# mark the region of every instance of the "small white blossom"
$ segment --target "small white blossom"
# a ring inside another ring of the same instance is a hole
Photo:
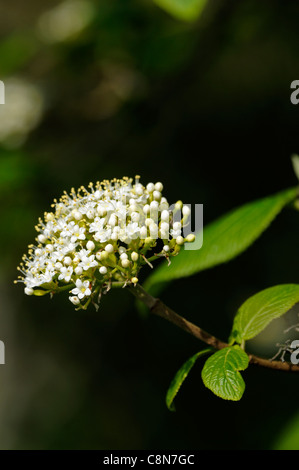
[[[76,288],[72,289],[72,291],[71,292],[81,300],[82,299],[86,296],[91,296],[90,283],[88,280],[82,282],[80,279],[77,279],[76,284]]]
[[[83,268],[85,271],[93,267],[95,267],[99,264],[98,263],[95,259],[95,255],[90,255],[92,256],[84,256],[81,261],[79,266]]]
[[[78,240],[85,240],[85,227],[80,227],[79,225],[75,225],[70,231],[71,235],[71,240],[70,238],[71,243],[75,243]]]
[[[69,282],[71,278],[73,272],[73,268],[70,266],[68,267],[61,267],[60,271],[60,275],[58,277],[59,280],[63,280],[67,282]]]

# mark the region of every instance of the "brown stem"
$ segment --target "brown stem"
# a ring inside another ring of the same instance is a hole
[[[128,287],[132,294],[146,305],[152,313],[165,319],[202,341],[218,350],[222,349],[230,345],[213,336],[199,327],[178,314],[168,307],[159,299],[153,297],[138,284],[134,287]],[[250,354],[248,354],[250,363],[264,367],[277,370],[299,372],[299,366],[287,362],[277,361],[273,361]]]

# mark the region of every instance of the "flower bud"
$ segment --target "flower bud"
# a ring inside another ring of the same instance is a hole
[[[185,216],[189,216],[191,211],[189,207],[190,206],[183,206],[182,210],[182,214]]]
[[[55,217],[53,213],[46,213],[45,216],[45,220],[48,222],[54,220]]]
[[[78,297],[76,296],[70,296],[69,299],[74,305],[79,305],[80,303],[80,301]]]
[[[145,239],[147,236],[147,228],[146,226],[142,226],[140,230],[140,237],[141,239]]]
[[[156,186],[152,183],[148,183],[146,187],[147,191],[150,193],[152,193],[154,191],[155,187]]]
[[[186,238],[185,240],[188,242],[194,242],[196,237],[195,236],[194,234],[189,234]]]
[[[141,196],[142,195],[144,191],[142,185],[140,184],[136,184],[135,187],[135,191],[138,196]]]
[[[165,222],[161,222],[160,227],[162,232],[163,231],[169,231],[169,223]]]
[[[154,200],[156,201],[152,201],[150,204],[150,206],[151,210],[158,210],[159,206],[159,205],[158,201]]]
[[[176,231],[181,229],[181,222],[174,222],[173,225],[173,230],[174,230]]]
[[[150,208],[149,204],[147,204],[143,207],[143,211],[145,215],[149,214],[150,212]]]
[[[109,253],[106,251],[102,251],[101,253],[100,260],[103,261],[107,260],[109,256]]]
[[[161,213],[161,220],[165,222],[169,222],[169,214],[168,210],[163,210]]]
[[[93,219],[95,214],[94,210],[90,209],[92,210],[88,210],[86,214],[88,219]]]
[[[177,201],[175,205],[175,209],[178,210],[182,209],[183,205],[182,201]]]
[[[33,289],[29,287],[25,287],[24,291],[26,295],[33,295],[34,291]]]
[[[131,215],[131,220],[134,222],[138,222],[140,219],[140,214],[137,212],[132,212]]]
[[[130,261],[127,259],[123,259],[122,261],[121,259],[121,264],[123,268],[128,268],[130,265]]]
[[[163,184],[161,182],[157,182],[155,185],[155,190],[161,192],[162,192],[163,188]]]
[[[113,232],[111,236],[111,240],[116,241],[118,240],[118,233],[114,232]]]
[[[145,225],[148,227],[154,223],[153,219],[149,218],[148,217],[145,221]]]
[[[41,243],[45,243],[47,239],[43,234],[39,234],[38,237],[37,236],[39,242]]]
[[[93,241],[89,240],[86,245],[87,250],[92,251],[95,249],[95,245]]]
[[[176,244],[179,245],[183,245],[184,243],[184,238],[182,236],[178,236],[176,239]]]
[[[98,214],[100,217],[104,217],[107,213],[106,207],[105,209],[103,206],[98,206],[97,209]]]
[[[161,197],[161,193],[160,192],[155,190],[153,193],[153,196],[154,200],[159,201],[160,201]]]
[[[83,215],[81,214],[82,213],[76,210],[75,209],[72,213],[74,218],[78,221],[82,219]]]

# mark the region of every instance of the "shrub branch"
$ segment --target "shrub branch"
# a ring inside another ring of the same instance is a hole
[[[150,312],[167,320],[198,339],[218,350],[222,349],[229,346],[229,344],[217,338],[178,314],[168,307],[159,299],[152,296],[147,292],[138,284],[135,287],[127,286],[130,291],[137,299],[145,304],[149,308]],[[273,361],[250,354],[248,354],[250,363],[256,365],[272,369],[284,371],[299,372],[299,366],[287,362],[277,361]]]

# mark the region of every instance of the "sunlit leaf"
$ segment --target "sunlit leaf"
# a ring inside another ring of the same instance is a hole
[[[202,378],[205,386],[211,390],[216,395],[226,400],[237,401],[241,399],[245,389],[245,384],[239,371],[244,370],[248,367],[249,361],[248,355],[238,346],[231,346],[223,349],[215,353],[207,360],[202,371]]]
[[[230,339],[240,343],[245,340],[251,339],[261,332],[272,320],[281,316],[291,309],[299,300],[299,285],[295,284],[285,284],[271,287],[260,292],[246,300],[239,309],[235,317]]]

